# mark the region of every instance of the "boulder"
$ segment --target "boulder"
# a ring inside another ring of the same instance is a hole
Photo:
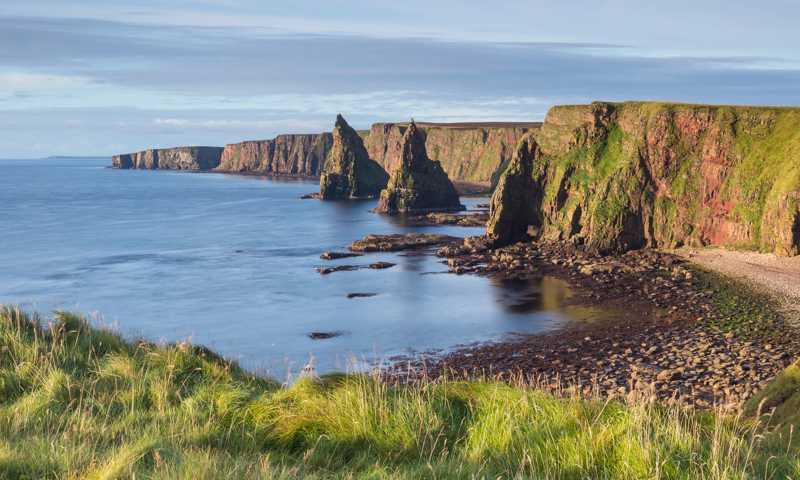
[[[391,175],[388,186],[382,191],[379,204],[375,211],[382,213],[393,214],[410,212],[415,213],[435,211],[454,211],[463,210],[464,206],[460,204],[458,193],[439,162],[430,160],[427,154],[424,135],[412,121],[402,138],[401,145],[401,160]]]
[[[362,139],[354,129],[350,127],[342,116],[338,114],[333,133],[333,144],[320,179],[320,195],[323,200],[368,198],[375,198],[386,185],[388,180],[388,175],[378,163],[370,159],[364,146]]]

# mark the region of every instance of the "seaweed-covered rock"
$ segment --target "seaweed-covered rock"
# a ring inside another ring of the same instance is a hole
[[[439,162],[430,160],[427,154],[424,135],[412,120],[401,141],[401,160],[391,175],[388,186],[381,193],[380,201],[376,211],[391,214],[410,212],[445,211],[455,211],[465,209],[460,203],[458,194],[454,186],[442,168]]]
[[[320,192],[322,200],[340,199],[369,198],[377,196],[386,185],[389,176],[378,163],[370,159],[364,146],[362,139],[354,129],[350,127],[342,116],[338,114],[333,133],[333,145],[325,164],[320,180]]]
[[[532,176],[533,165],[538,153],[538,145],[532,135],[527,135],[520,140],[513,157],[507,168],[500,179],[490,204],[490,215],[487,227],[487,234],[496,246],[503,246],[528,239],[530,226],[535,233],[541,226],[541,216],[540,211],[543,192]]]

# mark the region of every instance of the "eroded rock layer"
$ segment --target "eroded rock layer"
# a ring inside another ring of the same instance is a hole
[[[687,105],[645,102],[597,103],[589,105],[553,107],[540,131],[534,133],[535,153],[528,156],[534,188],[540,193],[531,196],[535,213],[531,231],[540,238],[551,240],[569,240],[599,251],[622,251],[642,247],[664,247],[720,245],[759,249],[783,255],[800,254],[800,109],[784,108]],[[519,166],[508,170],[508,177],[495,194],[495,212],[517,208],[508,199],[517,198]],[[489,235],[507,243],[515,239],[500,227],[511,221],[525,222],[529,219],[518,216],[490,222]]]
[[[160,169],[201,171],[213,169],[219,165],[223,149],[219,147],[174,147],[176,148],[150,149],[134,153],[117,155],[112,157],[112,167],[122,169]]]

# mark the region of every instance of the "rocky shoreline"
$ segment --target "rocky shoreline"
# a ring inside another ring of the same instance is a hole
[[[461,245],[451,243],[439,249],[451,273],[479,275],[505,279],[526,279],[548,276],[564,279],[575,291],[567,306],[604,309],[603,320],[576,322],[549,334],[516,336],[503,340],[410,358],[395,358],[386,375],[400,381],[446,376],[460,378],[487,377],[534,382],[551,391],[615,397],[648,395],[663,401],[701,408],[719,406],[738,407],[800,355],[800,344],[796,328],[788,324],[769,304],[769,299],[733,281],[701,270],[676,255],[652,250],[639,250],[620,255],[601,256],[561,242],[520,243],[493,251],[484,237],[471,237]]]

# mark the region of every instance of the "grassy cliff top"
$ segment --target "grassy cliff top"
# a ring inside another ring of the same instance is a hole
[[[461,129],[465,130],[486,128],[487,129],[525,128],[527,129],[534,128],[538,128],[542,126],[542,122],[457,122],[449,123],[427,122],[419,122],[415,122],[418,127],[427,128],[453,129],[457,130]],[[411,122],[386,122],[373,124],[378,126],[385,125],[395,125],[403,127],[407,127]]]
[[[660,101],[624,101],[620,102],[604,101],[597,101],[587,104],[555,105],[548,110],[547,118],[553,113],[565,114],[590,111],[600,106],[609,106],[621,110],[638,110],[643,112],[676,111],[732,111],[740,113],[782,113],[791,112],[800,113],[800,106],[741,105],[719,104],[702,104]]]
[[[782,438],[766,435],[756,423],[729,415],[688,411],[658,405],[643,397],[626,403],[553,397],[530,387],[487,382],[424,382],[410,386],[392,386],[365,375],[330,375],[315,379],[301,379],[289,387],[247,373],[204,348],[182,343],[166,345],[126,341],[114,333],[93,328],[79,316],[59,312],[47,323],[11,308],[2,308],[0,318],[0,478],[195,478],[589,478],[618,479],[643,478],[680,479],[799,478],[800,462],[797,449]]]

